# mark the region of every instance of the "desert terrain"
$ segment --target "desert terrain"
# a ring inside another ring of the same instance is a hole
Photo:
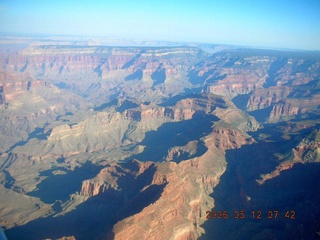
[[[4,227],[8,239],[22,240],[45,239],[176,239],[319,239],[320,235],[320,131],[320,53],[311,51],[284,51],[195,44],[186,45],[158,42],[138,44],[123,42],[118,45],[107,41],[80,39],[46,39],[2,37],[0,41],[0,225]]]

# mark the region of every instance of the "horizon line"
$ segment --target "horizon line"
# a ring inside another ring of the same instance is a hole
[[[181,46],[181,44],[185,44],[186,46],[190,46],[190,44],[198,45],[209,45],[219,47],[219,46],[224,47],[229,47],[232,49],[252,49],[263,50],[286,51],[311,52],[319,52],[320,54],[320,49],[312,49],[290,48],[279,47],[265,46],[253,45],[239,44],[221,43],[217,43],[206,41],[191,41],[169,40],[156,39],[130,38],[126,38],[114,36],[91,35],[69,34],[63,34],[41,33],[28,33],[6,32],[0,32],[0,37],[28,37],[33,39],[43,40],[40,38],[48,38],[48,40],[60,41],[64,39],[49,39],[54,37],[59,38],[79,38],[73,41],[79,41],[98,40],[103,40],[126,41],[130,41],[139,43],[140,42],[150,42],[167,43],[171,45],[161,45],[162,46]],[[141,45],[123,45],[128,47],[133,46],[153,46],[153,45],[143,44]],[[107,45],[96,45],[99,46],[109,46]],[[80,40],[84,37],[85,39]],[[92,45],[86,45],[89,46],[94,46]],[[159,45],[154,45],[155,46],[161,46]]]

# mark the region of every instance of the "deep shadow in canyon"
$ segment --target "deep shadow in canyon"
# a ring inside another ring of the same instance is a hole
[[[76,240],[99,239],[105,239],[108,233],[112,235],[112,226],[117,222],[125,218],[135,214],[158,199],[167,183],[157,185],[152,183],[153,176],[157,169],[152,165],[140,175],[136,177],[130,174],[123,174],[121,169],[118,169],[121,174],[117,182],[118,186],[117,190],[110,188],[98,195],[92,197],[80,204],[72,211],[60,216],[51,215],[45,218],[40,218],[32,221],[22,226],[12,228],[6,231],[6,233],[9,239],[21,240],[56,239],[65,236],[75,236]],[[134,172],[138,170],[134,161],[129,161],[120,165],[124,168]],[[59,200],[51,207],[59,212]]]
[[[291,169],[286,171],[282,171],[280,175],[272,179],[268,180],[263,184],[259,185],[256,180],[260,179],[260,174],[269,173],[274,170],[279,163],[274,154],[279,153],[283,154],[291,149],[295,146],[295,142],[291,140],[281,140],[275,142],[267,141],[262,141],[255,144],[243,146],[239,149],[229,150],[226,151],[226,158],[228,163],[226,172],[222,176],[212,195],[215,201],[215,207],[211,210],[217,212],[222,211],[227,211],[228,215],[228,219],[218,218],[207,219],[202,226],[206,232],[200,239],[214,239],[221,240],[230,239],[234,240],[259,239],[320,239],[319,231],[320,229],[320,190],[318,186],[320,179],[320,163],[301,164],[297,164]],[[239,218],[240,211],[244,211],[244,219]],[[258,211],[261,211],[260,220],[257,216]],[[278,211],[277,218],[274,211]]]
[[[89,162],[87,162],[80,167],[76,167],[73,171],[63,168],[57,168],[44,171],[40,173],[40,176],[45,176],[47,177],[36,186],[36,190],[27,194],[27,195],[40,198],[44,203],[51,204],[58,200],[63,201],[69,199],[69,195],[81,189],[81,185],[83,180],[91,178],[97,175],[104,166],[97,166]],[[64,174],[53,175],[53,172],[59,170],[66,173]]]
[[[207,115],[200,113],[194,115],[192,119],[178,122],[173,122],[165,123],[155,131],[147,132],[145,138],[140,144],[146,146],[143,152],[130,157],[129,159],[134,158],[143,161],[151,161],[156,162],[163,161],[168,154],[170,148],[178,146],[184,146],[191,141],[201,139],[201,137],[208,135],[212,130],[213,122],[220,119],[213,115]],[[207,149],[201,141],[199,141],[197,152],[192,157],[196,157],[200,156],[205,153]],[[172,160],[178,163],[191,157],[187,155],[184,160],[182,155],[180,158],[176,158]]]
[[[22,226],[12,228],[6,231],[8,239],[23,240],[54,239],[60,238],[64,236],[75,236],[77,240],[94,239],[99,239],[99,236],[107,230],[111,228],[116,221],[114,217],[119,209],[117,199],[112,197],[113,195],[118,193],[109,192],[109,196],[103,196],[105,197],[97,196],[93,197],[77,206],[76,209],[61,216],[56,217],[52,216],[49,216],[45,218],[39,218],[28,223]]]

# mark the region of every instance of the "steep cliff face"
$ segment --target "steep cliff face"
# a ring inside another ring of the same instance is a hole
[[[149,119],[156,118],[167,118],[171,119],[175,121],[179,121],[191,119],[194,114],[198,112],[200,112],[200,110],[198,110],[198,111],[191,107],[187,108],[181,108],[177,106],[173,108],[160,107],[153,104],[147,105],[142,104],[138,109],[131,109],[126,111],[125,114],[128,118],[139,121],[148,121]]]
[[[249,99],[247,103],[246,109],[249,111],[252,111],[266,108],[281,101],[282,101],[288,97],[292,91],[292,87],[285,87],[279,86],[281,87],[271,87],[267,89],[258,89],[251,94]]]
[[[261,69],[248,69],[226,68],[222,68],[218,75],[222,76],[226,76],[221,80],[215,81],[212,86],[211,84],[208,89],[209,92],[221,95],[226,96],[231,99],[235,97],[240,94],[247,94],[253,91],[253,90],[261,88],[266,79],[266,72]]]
[[[27,92],[27,91],[31,91],[44,86],[48,87],[53,86],[48,82],[46,82],[42,80],[35,80],[31,78],[29,74],[17,73],[0,72],[0,92],[1,104],[3,104],[14,101],[15,100],[20,96]]]
[[[92,47],[88,46],[86,47],[78,46],[80,47],[64,46],[32,46],[23,50],[22,50],[18,56],[8,56],[7,61],[7,69],[12,71],[16,69],[23,71],[31,72],[34,74],[43,74],[46,76],[65,76],[72,74],[78,75],[79,73],[86,74],[90,74],[100,65],[105,64],[106,69],[120,69],[122,65],[138,53],[138,50],[128,51],[117,49],[98,47]],[[114,56],[110,59],[108,59],[109,56]]]
[[[315,94],[307,98],[301,98],[303,97],[296,98],[290,97],[290,95],[286,98],[276,98],[276,96],[273,100],[267,101],[265,100],[256,102],[256,105],[259,105],[260,109],[250,112],[248,112],[260,120],[258,121],[270,123],[275,123],[292,119],[300,119],[307,118],[311,115],[319,115],[319,110],[318,106],[319,106],[320,94]],[[269,105],[269,107],[265,107],[262,105]]]
[[[249,137],[245,134],[236,130],[234,130],[227,128],[218,128],[213,131],[212,136],[212,140],[215,147],[219,149],[224,149],[224,150],[228,149],[232,149],[239,148],[243,145],[247,144],[251,144],[255,141],[251,138],[247,138]]]
[[[306,86],[302,85],[303,86],[295,86],[285,87],[283,86],[271,87],[267,89],[261,89],[253,91],[248,100],[246,106],[246,110],[252,113],[253,115],[258,117],[261,121],[265,121],[271,123],[275,123],[281,121],[287,120],[298,117],[301,118],[305,117],[308,114],[319,114],[318,107],[320,98],[318,85],[311,85],[315,89],[311,91],[306,90]]]
[[[296,105],[296,106],[290,104],[290,101],[289,103],[279,104],[274,105],[270,113],[269,123],[270,122],[277,122],[282,119],[284,119],[295,116],[299,116],[298,115],[306,112],[306,109]]]
[[[156,184],[166,184],[165,179],[161,180],[159,174],[152,175],[154,174],[150,173],[150,176],[142,176],[146,178],[146,179],[141,179],[141,174],[149,174],[148,172],[156,172],[152,169],[156,166],[151,162],[140,162],[136,160],[132,160],[127,164],[119,165],[115,164],[108,166],[100,171],[100,172],[95,178],[88,180],[83,181],[81,189],[80,194],[84,196],[90,197],[103,194],[109,192],[114,192],[115,197],[120,197],[121,195],[122,188],[124,188],[128,191],[124,194],[132,195],[135,191],[139,191],[142,189],[137,189],[131,188],[127,185],[123,186],[121,181],[132,181],[132,187],[134,186],[134,182],[141,181],[146,181],[146,183],[151,185]],[[147,177],[148,178],[152,179],[151,182],[147,182]],[[141,185],[141,182],[136,185]]]

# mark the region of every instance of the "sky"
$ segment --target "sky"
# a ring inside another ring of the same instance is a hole
[[[0,33],[67,35],[126,39],[198,42],[218,44],[227,44],[260,47],[311,50],[320,50],[320,0],[175,0],[51,0],[0,0]]]

